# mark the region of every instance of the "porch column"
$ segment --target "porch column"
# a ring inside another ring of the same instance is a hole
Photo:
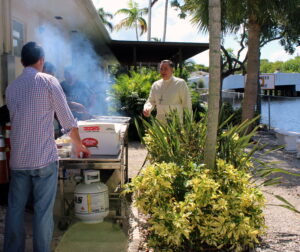
[[[0,64],[0,106],[4,105],[4,101],[3,97],[5,93],[5,90],[8,84],[9,80],[9,69],[14,66],[10,65],[13,63],[12,58],[13,60],[12,51],[12,33],[11,6],[11,1],[9,0],[0,0],[0,59],[1,57]]]

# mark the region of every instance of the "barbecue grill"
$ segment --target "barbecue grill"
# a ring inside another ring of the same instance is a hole
[[[85,169],[92,170],[90,169],[100,170],[101,181],[107,184],[109,189],[110,208],[110,217],[121,219],[125,217],[124,203],[119,196],[120,189],[123,184],[128,181],[128,130],[130,117],[112,116],[94,116],[94,118],[89,120],[78,122],[80,134],[80,125],[87,125],[89,132],[84,132],[87,134],[87,138],[92,138],[98,134],[99,148],[106,148],[105,155],[99,155],[93,154],[88,158],[78,158],[73,156],[69,157],[60,157],[59,162],[59,178],[61,202],[61,217],[59,223],[59,228],[63,230],[67,228],[72,220],[73,214],[74,213],[73,208],[74,204],[73,199],[73,194],[76,184],[72,178],[72,177],[83,173]],[[118,141],[119,147],[118,151],[112,153],[106,152],[109,150],[108,146],[112,140],[110,136],[116,141],[116,134],[118,137]],[[112,128],[107,132],[102,132],[103,126]],[[94,145],[90,148],[95,149]],[[65,193],[65,191],[69,191],[69,193]]]

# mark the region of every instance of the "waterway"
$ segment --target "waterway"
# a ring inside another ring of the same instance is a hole
[[[300,132],[300,97],[272,97],[270,103],[270,124],[271,128],[277,128],[290,131]],[[269,125],[269,110],[268,99],[262,99],[261,123]]]

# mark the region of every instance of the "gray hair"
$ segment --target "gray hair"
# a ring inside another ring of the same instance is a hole
[[[170,60],[162,60],[160,64],[167,64],[172,68],[174,68],[174,63]]]

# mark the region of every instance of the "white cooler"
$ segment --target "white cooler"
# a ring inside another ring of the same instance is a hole
[[[83,143],[90,151],[92,155],[117,155],[120,150],[121,141],[120,132],[122,124],[117,123],[103,122],[95,120],[89,120],[85,121],[78,121],[79,133]]]

